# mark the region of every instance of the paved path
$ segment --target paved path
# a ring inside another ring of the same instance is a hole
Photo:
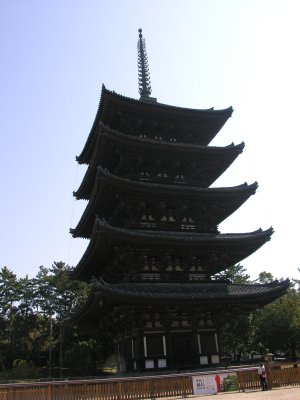
[[[195,396],[191,396],[184,399],[193,400],[300,400],[300,387],[287,387],[285,388],[274,389],[267,391],[260,391],[262,390],[256,391],[257,390],[243,392],[225,393],[220,393],[217,395]]]

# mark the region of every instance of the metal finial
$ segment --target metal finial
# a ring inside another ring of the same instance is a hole
[[[137,44],[138,52],[138,76],[139,92],[141,96],[141,99],[149,98],[150,95],[152,90],[151,87],[150,75],[149,71],[148,60],[146,50],[145,40],[142,35],[142,29],[138,29],[139,35],[139,39]]]

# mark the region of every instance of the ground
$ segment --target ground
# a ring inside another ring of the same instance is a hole
[[[284,388],[274,389],[267,391],[260,391],[262,390],[256,391],[257,390],[242,392],[232,392],[220,393],[217,395],[195,396],[191,396],[183,399],[196,400],[217,400],[215,399],[222,400],[300,400],[300,387],[288,387]]]

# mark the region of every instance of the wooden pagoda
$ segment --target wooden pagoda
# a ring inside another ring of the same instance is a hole
[[[150,96],[151,91],[145,44],[140,29],[138,45],[140,100],[131,99],[109,91],[103,86],[99,106],[94,123],[82,152],[76,161],[89,166],[80,186],[74,194],[76,198],[88,200],[87,206],[78,224],[71,232],[74,237],[89,238],[89,245],[73,273],[74,279],[92,282],[90,294],[85,306],[69,319],[75,324],[92,324],[100,330],[109,330],[116,344],[120,371],[137,371],[153,369],[170,369],[206,367],[219,364],[221,350],[215,322],[219,314],[248,312],[263,306],[281,296],[289,285],[288,281],[279,283],[243,285],[216,279],[217,274],[249,256],[270,239],[273,228],[246,233],[220,233],[217,226],[240,207],[257,190],[257,183],[217,188],[210,186],[232,163],[243,150],[244,144],[216,147],[208,145],[232,114],[232,108],[220,110],[198,110],[175,107],[159,103]]]

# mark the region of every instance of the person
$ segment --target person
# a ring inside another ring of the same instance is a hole
[[[260,382],[261,384],[262,390],[267,390],[266,374],[266,370],[264,364],[260,364],[260,367],[258,369],[258,373],[260,378]]]

